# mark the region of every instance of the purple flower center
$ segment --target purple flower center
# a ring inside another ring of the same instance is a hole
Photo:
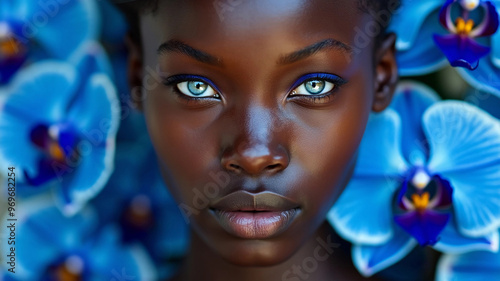
[[[38,168],[38,174],[33,177],[24,172],[28,180],[31,185],[38,186],[43,184],[61,175],[57,174],[62,171],[74,168],[79,161],[80,157],[77,147],[80,140],[76,131],[71,125],[62,123],[60,124],[49,126],[45,124],[39,124],[34,126],[31,131],[30,136],[31,142],[42,152],[42,156],[39,161]]]
[[[496,33],[499,26],[499,17],[494,4],[490,1],[468,0],[447,0],[441,10],[439,16],[439,20],[442,26],[448,30],[451,34],[442,35],[434,34],[434,40],[437,45],[445,55],[453,67],[464,67],[474,71],[479,65],[479,60],[484,57],[490,52],[490,48],[479,44],[475,39],[481,37],[487,37]],[[457,7],[459,11],[459,15],[454,21],[452,18],[452,7]]]
[[[28,51],[27,46],[20,41],[16,35],[16,32],[18,24],[5,22],[0,22],[0,84],[8,82],[13,75],[19,70],[26,60]]]
[[[49,267],[45,275],[47,280],[66,281],[81,281],[85,280],[84,276],[85,268],[85,262],[80,256],[76,255],[71,255],[59,260],[54,264]]]
[[[468,19],[467,21],[463,18],[462,17],[458,17],[455,22],[456,33],[461,35],[468,36],[470,36],[469,35],[473,29],[475,24],[473,20],[472,19]]]
[[[123,238],[124,242],[129,242],[141,240],[145,239],[150,231],[151,227],[153,227],[155,219],[154,214],[152,203],[149,197],[142,194],[140,194],[133,197],[128,203],[123,210],[122,215],[120,219],[120,223],[123,228]]]
[[[440,234],[447,224],[450,218],[450,211],[452,203],[452,189],[449,183],[438,175],[431,176],[425,169],[419,168],[411,173],[409,177],[405,179],[399,193],[397,200],[398,208],[394,217],[396,223],[417,240],[422,246],[429,245],[433,245],[438,242]]]

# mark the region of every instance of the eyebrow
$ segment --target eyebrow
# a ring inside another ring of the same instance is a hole
[[[284,64],[288,64],[304,59],[313,55],[320,51],[327,49],[335,49],[339,50],[343,52],[349,56],[352,56],[353,51],[352,47],[338,40],[332,39],[326,39],[319,42],[315,43],[300,50],[283,56],[279,59],[277,63],[282,65]]]
[[[326,39],[319,42],[315,43],[300,50],[280,57],[277,62],[278,65],[289,64],[304,59],[313,55],[320,51],[327,49],[335,49],[340,50],[350,56],[353,54],[352,47],[340,41],[333,39]],[[201,62],[217,66],[222,66],[222,60],[214,56],[190,46],[182,41],[176,40],[170,40],[158,46],[160,47],[156,50],[158,55],[162,55],[171,52],[181,53],[189,56]]]
[[[157,50],[157,55],[162,55],[166,53],[173,52],[181,53],[189,56],[201,62],[213,65],[219,66],[223,65],[221,59],[211,55],[207,53],[192,47],[185,43],[181,41],[175,40],[170,40],[162,44],[161,44]]]

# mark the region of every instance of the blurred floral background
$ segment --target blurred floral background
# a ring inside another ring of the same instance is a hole
[[[172,276],[189,246],[188,225],[161,179],[142,115],[134,108],[126,78],[127,52],[124,42],[128,27],[125,17],[109,0],[1,0],[0,8],[0,280],[164,280]],[[349,185],[327,218],[344,240],[355,267],[365,276],[375,275],[385,280],[421,280],[430,273],[438,280],[500,280],[499,230],[500,226],[500,64],[499,1],[465,0],[403,0],[400,9],[375,13],[373,19],[383,26],[388,26],[388,15],[394,15],[389,29],[397,34],[397,57],[400,68],[401,82],[391,107],[382,113],[372,115],[360,149],[358,165]],[[435,258],[433,268],[424,268],[429,250]]]

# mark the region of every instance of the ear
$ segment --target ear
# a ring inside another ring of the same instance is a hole
[[[398,73],[398,69],[395,54],[396,53],[395,46],[396,36],[394,33],[390,33],[383,39],[375,53],[375,78],[375,91],[372,109],[375,112],[380,112],[389,106],[396,87],[396,85],[399,79]]]
[[[125,41],[129,52],[128,55],[128,66],[127,64],[128,71],[128,80],[131,93],[130,92],[131,99],[134,105],[138,110],[142,110],[142,105],[143,95],[142,91],[143,69],[143,61],[142,50],[138,43],[128,34]]]

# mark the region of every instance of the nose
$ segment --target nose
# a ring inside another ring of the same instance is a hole
[[[253,144],[240,142],[234,149],[228,149],[224,156],[222,158],[221,163],[224,169],[231,172],[240,173],[244,173],[251,176],[270,175],[275,174],[286,169],[289,163],[289,158],[283,146],[271,147],[267,144]]]
[[[234,126],[235,128],[232,139],[234,140],[223,152],[221,159],[221,164],[224,169],[230,172],[246,174],[252,176],[273,175],[282,171],[288,167],[290,160],[289,154],[283,141],[283,129],[279,128],[268,111],[261,109],[255,109],[247,112],[244,116],[245,120],[233,120],[243,125]]]

